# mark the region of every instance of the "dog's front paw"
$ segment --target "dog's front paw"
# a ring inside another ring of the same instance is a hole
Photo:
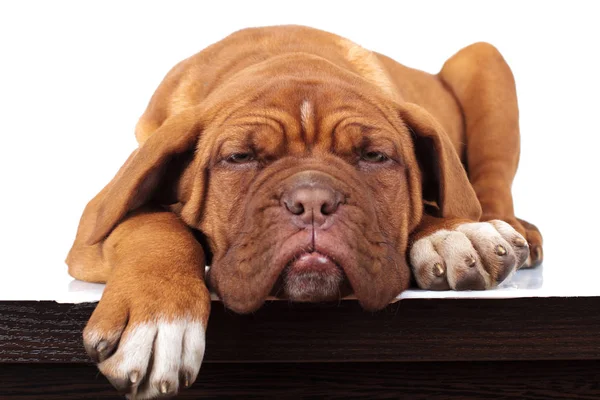
[[[416,280],[420,288],[432,290],[480,290],[493,288],[506,279],[510,273],[521,266],[527,258],[529,251],[527,241],[515,230],[508,224],[500,220],[493,220],[488,222],[464,223],[458,225],[452,230],[443,229],[421,238],[414,243],[409,253],[410,263]]]
[[[146,302],[132,301],[129,296],[119,296],[113,290],[105,294],[94,312],[83,333],[85,349],[98,365],[99,369],[119,392],[135,399],[148,399],[174,396],[179,389],[188,387],[196,380],[202,361],[205,348],[205,331],[208,309],[193,307],[183,307],[177,302],[169,304],[165,300]],[[181,296],[178,300],[189,297],[175,292],[174,296]]]

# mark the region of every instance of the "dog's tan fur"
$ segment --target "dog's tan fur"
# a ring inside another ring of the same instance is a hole
[[[99,362],[111,354],[120,334],[132,326],[158,318],[193,318],[206,326],[211,301],[204,280],[204,249],[212,252],[210,283],[228,307],[243,313],[256,309],[277,286],[278,279],[297,251],[286,246],[306,246],[304,239],[281,239],[290,232],[287,212],[272,201],[295,185],[294,177],[308,170],[319,184],[330,185],[346,199],[336,217],[346,228],[334,224],[323,240],[336,243],[340,252],[325,245],[348,279],[348,287],[366,309],[381,309],[410,284],[410,268],[405,259],[412,242],[443,229],[452,229],[468,221],[504,220],[528,240],[534,266],[541,262],[541,237],[536,227],[515,218],[510,188],[519,160],[518,106],[512,73],[499,52],[486,42],[468,46],[449,59],[437,76],[414,70],[330,33],[298,26],[286,26],[241,30],[176,65],[160,84],[135,130],[139,146],[110,183],[85,208],[74,244],[67,259],[70,275],[86,281],[107,282],[106,291],[85,332],[106,337],[107,347],[88,346],[88,350]],[[373,149],[392,155],[386,168],[364,161],[360,153]],[[245,152],[251,145],[257,161],[235,165],[226,156]],[[208,248],[203,249],[192,231],[203,232]],[[493,270],[490,280],[495,282],[505,272]],[[114,370],[102,370],[110,377]]]

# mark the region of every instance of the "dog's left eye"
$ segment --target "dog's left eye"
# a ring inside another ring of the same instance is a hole
[[[384,162],[388,160],[388,158],[384,153],[375,151],[367,151],[369,152],[364,152],[361,156],[361,161],[363,161],[371,163],[380,163]]]
[[[254,157],[252,153],[235,153],[226,158],[226,162],[237,164],[241,164],[250,162],[254,161]]]

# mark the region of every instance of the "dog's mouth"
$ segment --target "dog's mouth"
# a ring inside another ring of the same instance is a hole
[[[337,300],[346,295],[349,290],[349,285],[343,269],[337,264],[331,256],[317,251],[307,251],[299,254],[294,257],[288,262],[281,275],[277,286],[278,296],[297,302],[316,302]]]

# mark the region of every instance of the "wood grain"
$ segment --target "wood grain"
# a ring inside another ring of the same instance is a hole
[[[207,335],[206,362],[296,362],[449,361],[511,360],[600,360],[600,298],[591,298],[541,298],[498,300],[404,300],[376,313],[363,312],[355,301],[344,301],[336,305],[268,303],[255,314],[240,316],[224,309],[221,303],[214,302]],[[91,303],[77,304],[59,304],[52,302],[0,302],[0,363],[38,362],[89,363],[81,342],[81,332],[96,304]]]
[[[227,399],[232,398],[255,399],[358,399],[451,400],[468,399],[575,400],[600,398],[600,363],[595,361],[548,361],[536,362],[403,363],[332,363],[316,364],[312,363],[258,364],[208,364],[203,366],[198,381],[189,389],[181,392],[180,399]],[[92,366],[68,364],[0,364],[0,398],[26,400],[121,399],[103,376],[97,374],[97,370]]]

